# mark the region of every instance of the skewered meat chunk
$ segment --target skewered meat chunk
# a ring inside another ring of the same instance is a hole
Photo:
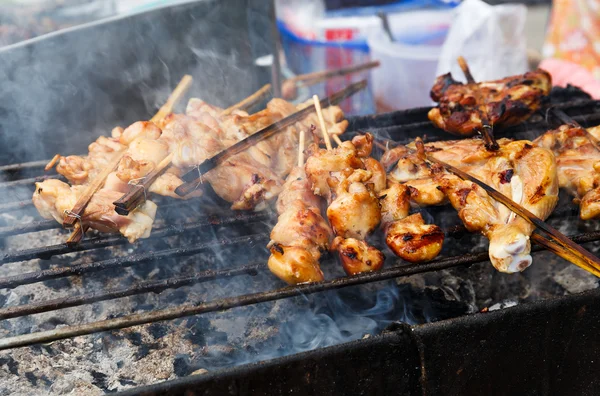
[[[549,131],[536,139],[533,143],[538,146],[551,150],[555,153],[559,185],[575,197],[575,202],[580,204],[580,219],[587,220],[600,217],[600,151],[596,142],[600,136],[600,127],[596,127],[585,130],[579,127],[563,125],[557,129]]]
[[[157,206],[151,201],[147,201],[137,210],[126,216],[118,215],[114,210],[113,201],[121,196],[121,192],[100,189],[92,198],[81,217],[83,223],[98,231],[111,233],[119,232],[131,242],[141,238],[145,238],[149,236],[156,213]],[[54,219],[61,224],[75,204],[85,188],[81,186],[70,186],[66,183],[55,179],[50,179],[36,183],[36,189],[32,199],[40,214],[47,219]]]
[[[294,167],[286,179],[281,192],[278,197],[276,208],[279,214],[283,213],[295,201],[302,201],[307,207],[316,208],[320,208],[322,199],[314,194],[311,189],[311,185],[305,173],[304,167]]]
[[[349,275],[355,275],[360,273],[376,271],[382,268],[385,260],[384,254],[379,250],[371,246],[364,240],[352,238],[343,238],[339,236],[334,239],[331,249],[337,252],[345,272]]]
[[[333,200],[327,208],[327,216],[332,227],[336,235],[346,238],[350,238],[365,239],[379,224],[381,220],[381,213],[378,199],[372,191],[364,183],[372,177],[371,172],[363,170],[354,170],[350,175],[337,184]]]
[[[331,191],[328,180],[337,173],[350,169],[361,169],[365,166],[362,161],[358,156],[355,148],[352,143],[345,141],[342,145],[331,150],[316,149],[308,148],[312,153],[307,159],[305,166],[306,175],[311,183],[313,192],[328,199],[331,195]]]
[[[440,253],[444,238],[442,230],[436,225],[429,225],[425,223],[420,213],[409,215],[410,203],[409,204],[410,192],[409,187],[401,184],[394,183],[387,189],[382,191],[380,198],[382,217],[382,227],[386,236],[386,245],[398,256],[409,262],[422,262],[432,260]]]
[[[426,224],[420,213],[416,213],[401,220],[394,221],[387,225],[386,230],[386,243],[391,250],[398,256],[407,261],[414,263],[429,261],[438,256],[441,251],[444,239],[444,234],[438,225],[430,224]]]
[[[438,151],[431,150],[431,155],[436,158],[459,168],[491,186],[540,218],[545,220],[550,214],[558,201],[558,181],[554,156],[549,150],[533,146],[530,141],[511,141],[504,139],[499,140],[500,150],[493,152],[486,150],[482,141],[473,139],[454,142],[441,142],[429,144],[429,148],[442,149]],[[531,264],[530,247],[530,236],[534,229],[532,225],[489,196],[483,189],[469,181],[465,181],[453,175],[441,173],[436,176],[441,189],[447,196],[467,228],[473,232],[478,231],[485,235],[490,241],[489,251],[490,259],[495,268],[502,272],[515,272],[524,270]]]
[[[316,282],[324,280],[324,276],[316,259],[309,253],[305,249],[293,246],[285,247],[275,244],[271,245],[271,255],[268,261],[268,266],[271,272],[279,278],[289,284],[296,284]]]
[[[452,75],[448,73],[437,77],[431,91],[431,98],[440,105],[430,110],[428,116],[435,126],[450,133],[462,136],[471,136],[483,130],[484,126],[499,127],[515,125],[525,120],[540,107],[542,97],[548,95],[552,86],[550,74],[540,68],[531,72],[494,81],[464,84],[453,79]]]
[[[381,214],[378,199],[373,190],[385,187],[385,172],[381,164],[371,158],[360,158],[371,151],[367,146],[373,141],[371,136],[355,140],[359,144],[363,144],[358,151],[352,142],[344,142],[335,149],[326,150],[310,147],[312,154],[307,160],[305,167],[307,175],[314,193],[325,197],[328,201],[327,216],[333,230],[337,236],[336,241],[331,245],[331,250],[336,251],[346,272],[352,274],[380,269],[384,261],[384,254],[368,244],[364,239],[380,224]]]
[[[439,172],[444,172],[441,167],[429,164],[417,155],[413,148],[402,145],[386,151],[382,157],[382,165],[390,170],[387,176],[389,180],[405,185],[408,189],[409,196],[411,201],[420,206],[432,206],[447,203],[447,199],[445,195],[439,188],[439,184],[434,180],[433,176]]]
[[[294,284],[319,281],[323,280],[323,274],[320,268],[319,262],[322,252],[327,251],[332,232],[319,210],[320,203],[318,198],[312,192],[304,171],[304,167],[294,167],[287,179],[277,203],[277,210],[280,215],[276,224],[271,233],[271,241],[268,246],[272,252],[268,262],[268,267],[279,278],[290,284]]]

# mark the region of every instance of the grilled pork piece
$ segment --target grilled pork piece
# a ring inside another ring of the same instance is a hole
[[[277,206],[279,217],[276,225],[271,232],[271,240],[268,246],[272,252],[268,262],[269,269],[279,278],[290,284],[313,282],[323,280],[323,274],[320,268],[319,262],[322,252],[327,251],[332,232],[328,224],[322,216],[319,208],[321,200],[316,196],[312,192],[303,167],[295,167],[289,175],[278,199]]]
[[[141,238],[145,238],[149,236],[156,213],[157,205],[148,200],[135,211],[126,216],[120,216],[114,210],[113,202],[121,196],[122,192],[100,189],[92,198],[81,217],[81,222],[93,229],[110,233],[119,232],[131,242]],[[36,183],[36,189],[32,199],[41,216],[47,219],[54,219],[61,224],[84,190],[85,186],[70,186],[66,183],[55,179],[49,179],[42,182]]]
[[[523,219],[492,198],[480,187],[446,172],[440,165],[429,165],[415,153],[415,143],[405,147],[401,146],[387,152],[382,161],[389,169],[396,160],[396,167],[388,175],[389,179],[401,183],[407,187],[410,200],[424,206],[443,204],[448,200],[458,211],[459,216],[469,231],[483,233],[490,241],[489,253],[492,264],[501,272],[520,272],[531,264],[529,237],[534,228]],[[558,199],[558,181],[556,164],[552,152],[544,148],[536,147],[529,141],[511,141],[507,139],[498,140],[500,148],[497,152],[487,150],[483,141],[478,139],[465,139],[457,141],[434,142],[425,145],[424,150],[430,155],[468,173],[489,185],[541,218],[546,219],[554,208]]]
[[[307,105],[303,104],[296,106],[281,99],[274,99],[269,102],[266,109],[250,116],[244,111],[235,111],[227,115],[221,115],[223,109],[209,105],[198,99],[191,99],[187,107],[187,114],[170,114],[156,125],[151,122],[137,122],[125,129],[115,128],[111,137],[100,137],[89,146],[89,154],[85,157],[78,156],[58,157],[57,173],[64,175],[73,185],[85,185],[91,182],[104,168],[115,153],[122,150],[127,150],[115,172],[108,177],[106,189],[126,192],[128,183],[145,178],[168,154],[173,154],[172,166],[152,184],[149,192],[176,198],[182,198],[173,191],[183,183],[179,175],[230,146]],[[266,202],[279,195],[285,177],[294,166],[293,154],[297,151],[298,128],[308,128],[311,123],[317,123],[314,113],[272,137],[255,145],[244,152],[230,158],[226,162],[204,176],[219,196],[232,204],[232,208],[238,210],[264,209]],[[333,106],[323,110],[329,129],[342,134],[347,124],[339,107]],[[201,188],[184,198],[202,195]]]
[[[375,164],[373,158],[367,161],[362,156],[370,154],[371,149],[365,146],[367,138],[364,142],[356,141],[362,145],[359,151],[352,142],[345,141],[333,150],[325,150],[313,145],[308,149],[312,154],[306,161],[305,170],[313,191],[317,195],[325,197],[328,203],[327,216],[333,230],[337,237],[330,250],[336,251],[345,270],[349,275],[378,270],[383,266],[385,257],[381,252],[367,243],[364,239],[380,224],[381,216],[379,204],[375,189],[382,184],[381,179],[385,180],[385,172],[381,164]],[[367,170],[367,165],[373,170]]]
[[[436,225],[426,224],[420,213],[409,215],[410,203],[410,190],[406,185],[391,183],[390,188],[380,192],[380,198],[382,217],[382,227],[386,236],[386,245],[398,256],[409,262],[423,262],[432,260],[440,253],[444,239],[443,231]]]
[[[504,138],[498,141],[500,148],[496,153],[486,150],[481,140],[470,139],[461,141],[432,143],[426,146],[432,149],[431,155],[436,158],[459,168],[491,186],[540,218],[545,219],[550,215],[558,200],[558,179],[554,155],[547,149],[535,147],[528,141],[510,141]],[[489,251],[490,259],[495,268],[502,272],[512,273],[524,270],[531,264],[530,245],[529,238],[534,229],[532,225],[489,196],[484,190],[473,183],[445,173],[439,173],[436,177],[441,189],[447,196],[467,228],[472,232],[477,231],[485,235],[490,241]]]
[[[545,148],[552,151],[555,155],[559,186],[565,189],[575,197],[574,201],[580,205],[580,216],[583,221],[599,217],[600,213],[600,150],[597,142],[600,137],[600,127],[594,127],[586,130],[576,126],[563,125],[557,129],[549,131],[539,137],[533,142],[536,146]]]
[[[440,105],[430,110],[428,117],[437,127],[455,135],[470,136],[483,131],[483,126],[498,127],[515,125],[523,121],[539,108],[542,97],[549,94],[552,84],[550,74],[540,68],[531,72],[494,81],[464,84],[453,79],[452,75],[448,73],[437,78],[431,91],[431,98]]]

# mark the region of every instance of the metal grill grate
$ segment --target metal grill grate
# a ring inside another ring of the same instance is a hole
[[[156,281],[144,281],[128,287],[110,288],[91,293],[86,293],[14,306],[0,309],[0,319],[4,320],[145,293],[159,293],[165,290],[219,279],[254,275],[268,270],[265,263],[269,253],[263,247],[269,239],[269,224],[273,224],[276,218],[272,211],[253,213],[233,213],[222,207],[219,215],[197,216],[192,222],[155,228],[149,239],[139,241],[136,245],[144,248],[143,252],[130,255],[111,255],[119,249],[122,254],[128,240],[119,236],[100,236],[85,240],[74,248],[58,244],[3,253],[0,257],[0,265],[36,259],[53,259],[56,267],[0,278],[0,289],[8,289],[58,278],[92,276],[96,272],[143,265],[161,260],[182,258],[219,247],[234,246],[260,250],[251,254],[245,264],[224,269],[199,271],[192,275],[172,277]],[[164,309],[155,310],[49,330],[3,338],[0,342],[0,350],[13,348],[160,321],[173,319],[324,291],[482,262],[488,259],[487,251],[475,254],[462,252],[424,264],[408,264],[398,259],[388,259],[383,271],[350,277],[341,277],[320,283],[285,287]],[[403,142],[417,136],[427,135],[430,140],[449,138],[426,122],[427,108],[421,108],[378,116],[360,117],[351,120],[351,128],[355,131],[365,130]],[[2,166],[0,172],[6,181],[0,183],[0,190],[6,192],[17,186],[30,186],[33,181],[47,176],[31,178],[31,171],[40,172],[46,161]],[[595,114],[600,102],[588,100],[579,100],[557,104],[578,122],[588,126],[600,122],[600,113]],[[61,227],[55,221],[36,221],[31,223],[0,227],[0,237],[5,238],[43,231]],[[530,138],[543,132],[549,127],[542,116],[536,116],[526,123],[497,135],[518,138]],[[89,252],[108,247],[112,248],[108,258],[86,263],[70,265],[68,254],[75,252]],[[550,218],[562,220],[576,216],[577,208],[566,199]],[[0,204],[0,213],[32,210],[30,199]],[[196,235],[193,243],[181,243],[178,247],[166,248],[160,242],[166,238]],[[185,210],[191,202],[166,201],[159,205],[159,211],[164,212]],[[577,244],[600,240],[600,231],[588,231],[571,237]],[[235,235],[220,239],[207,229],[222,227],[241,230]],[[466,232],[463,226],[452,226],[444,229],[449,237],[458,237]],[[428,213],[436,219],[453,212],[452,208],[432,208]],[[541,251],[541,247],[533,247],[532,252]],[[274,286],[279,281],[273,278]]]

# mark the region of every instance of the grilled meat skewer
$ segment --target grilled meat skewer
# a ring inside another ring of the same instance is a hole
[[[472,182],[463,180],[446,172],[438,165],[430,166],[430,177],[426,176],[426,165],[414,152],[415,143],[407,147],[397,147],[395,152],[386,156],[389,161],[399,157],[397,165],[406,169],[389,172],[389,177],[398,182],[405,183],[410,191],[410,196],[430,196],[429,204],[443,204],[445,200],[427,193],[433,187],[439,189],[457,210],[462,221],[469,230],[483,233],[490,241],[489,253],[491,261],[495,268],[502,272],[520,272],[531,264],[530,247],[530,236],[533,231],[533,226],[501,204],[492,199],[485,191]],[[456,167],[491,186],[542,219],[548,218],[558,199],[558,181],[554,157],[548,149],[536,147],[529,141],[512,141],[505,139],[498,140],[499,150],[494,152],[487,150],[482,139],[467,139],[458,141],[435,142],[424,145],[423,150],[432,157]],[[424,187],[424,194],[418,191],[419,185],[413,182],[419,180]],[[410,153],[403,156],[398,155],[403,152]],[[410,175],[418,176],[412,181]],[[404,176],[408,180],[403,180],[398,176]],[[420,203],[428,203],[424,199]]]
[[[431,91],[431,98],[439,104],[428,112],[428,116],[434,125],[452,134],[463,136],[472,136],[478,132],[483,132],[485,128],[494,127],[505,127],[515,125],[525,120],[534,112],[539,109],[542,97],[549,94],[551,87],[551,76],[541,68],[534,71],[493,81],[476,83],[472,82],[464,84],[453,79],[452,75],[448,73],[437,77]]]

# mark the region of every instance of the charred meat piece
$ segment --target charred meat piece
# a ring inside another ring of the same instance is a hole
[[[343,238],[339,236],[334,239],[331,249],[337,252],[345,272],[349,275],[355,275],[361,273],[376,271],[382,268],[385,260],[384,254],[377,249],[371,246],[363,240],[352,238]]]
[[[494,81],[464,84],[453,79],[450,73],[437,77],[431,92],[431,98],[440,104],[429,112],[428,117],[437,127],[455,135],[470,136],[483,131],[484,127],[503,127],[515,125],[525,120],[540,107],[541,99],[549,94],[552,84],[550,74],[540,68],[531,72]]]
[[[400,220],[393,221],[387,224],[385,228],[386,232],[386,244],[396,255],[409,262],[416,263],[429,261],[436,257],[441,251],[444,239],[444,233],[437,225],[425,223],[420,213],[416,213]]]
[[[405,185],[393,183],[389,188],[381,192],[380,200],[382,216],[382,227],[384,231],[388,247],[398,256],[409,262],[421,262],[428,261],[434,258],[440,253],[445,235],[437,225],[426,225],[420,213],[408,215],[410,207],[410,188]]]

